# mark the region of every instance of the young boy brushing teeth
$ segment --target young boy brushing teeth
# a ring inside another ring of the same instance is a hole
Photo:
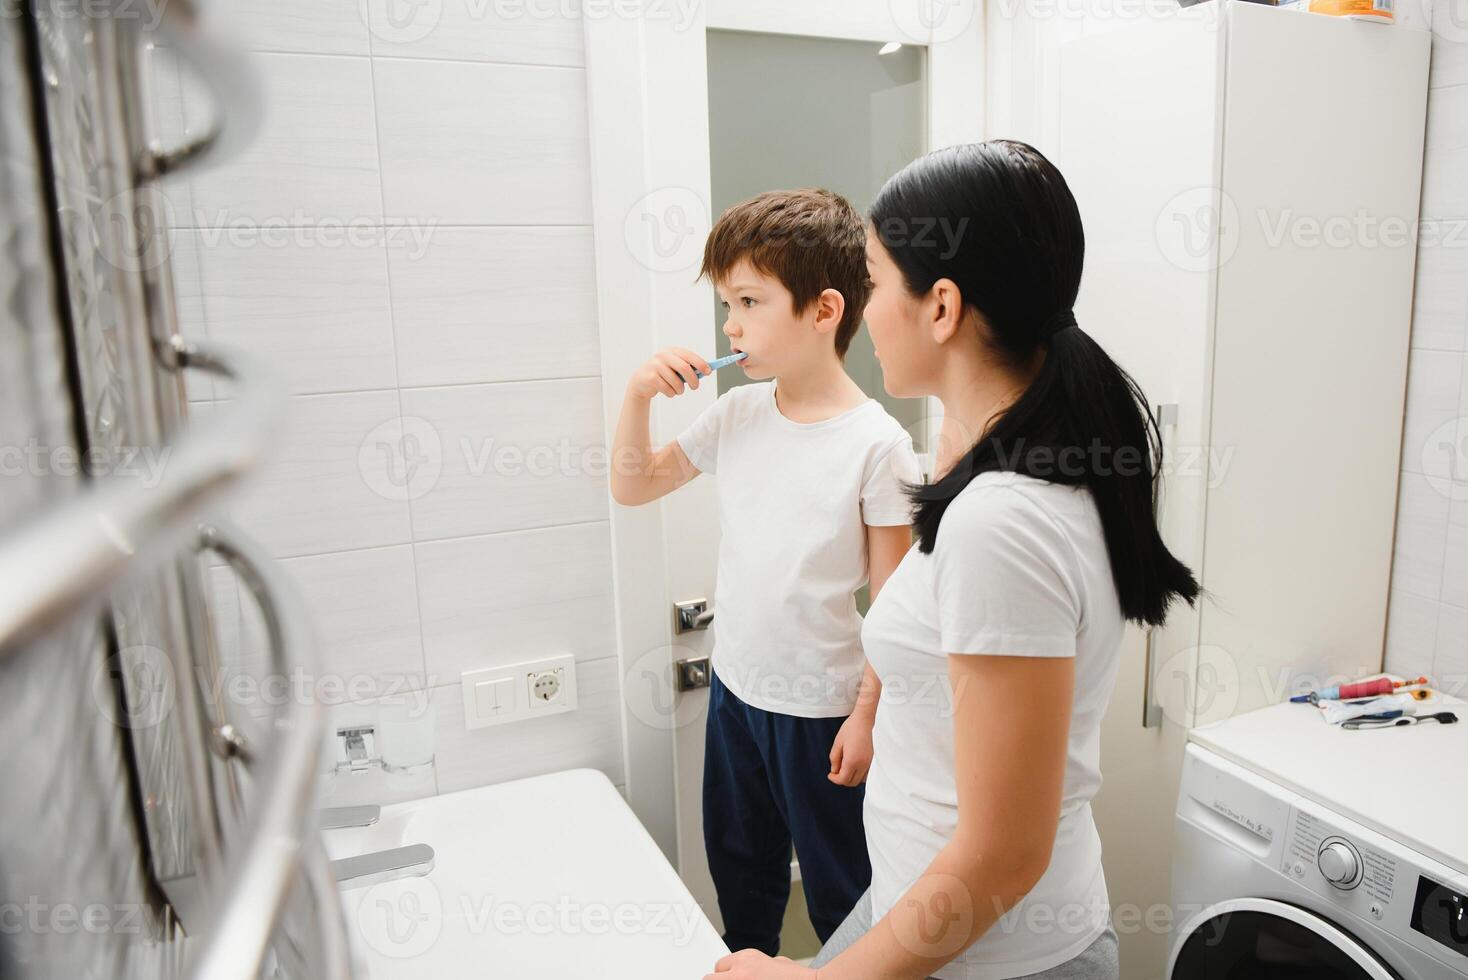
[[[724,394],[673,442],[659,449],[650,446],[649,403],[658,393],[675,398],[711,372],[708,361],[680,347],[660,351],[630,378],[615,438],[614,459],[639,461],[614,471],[610,487],[618,503],[636,506],[659,499],[703,472],[716,474],[722,536],[717,571],[715,646],[706,736],[703,811],[706,850],[730,950],[754,947],[775,956],[790,885],[790,848],[795,847],[812,924],[824,943],[868,886],[870,874],[862,823],[863,782],[870,764],[879,684],[864,660],[854,593],[868,580],[874,597],[910,546],[909,507],[901,484],[920,480],[908,433],[846,374],[843,362],[869,296],[863,223],[845,199],[825,190],[767,192],[728,210],[716,222],[706,243],[701,274],[709,277],[729,315],[724,329],[746,375],[769,383],[739,386]]]

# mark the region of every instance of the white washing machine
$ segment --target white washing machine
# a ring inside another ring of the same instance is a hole
[[[1177,812],[1173,878],[1174,934],[1166,977],[1177,980],[1457,980],[1468,973],[1468,706],[1447,704],[1435,710],[1455,710],[1463,721],[1453,726],[1428,723],[1393,729],[1349,732],[1324,723],[1313,706],[1283,703],[1192,732],[1187,748]]]

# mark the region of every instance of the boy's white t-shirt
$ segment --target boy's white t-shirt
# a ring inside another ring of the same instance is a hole
[[[911,548],[866,616],[863,632],[864,651],[883,683],[874,728],[874,758],[866,786],[864,820],[871,863],[874,922],[887,913],[953,837],[959,820],[955,779],[953,695],[947,656],[957,654],[1075,658],[1075,681],[1060,819],[1048,869],[1026,898],[935,977],[971,980],[1018,977],[1047,970],[1077,956],[1103,932],[1109,920],[1109,903],[1090,803],[1100,785],[1100,724],[1116,678],[1124,625],[1098,512],[1089,491],[1010,473],[984,473],[975,478],[946,508],[931,555]]]
[[[920,482],[920,472],[908,433],[874,399],[820,423],[798,423],[781,414],[775,400],[775,382],[736,386],[705,410],[676,440],[699,471],[716,475],[722,537],[718,559],[712,665],[722,683],[741,700],[762,710],[804,717],[840,717],[854,709],[865,662],[861,644],[861,620],[853,594],[867,581],[866,527],[910,524],[910,505],[901,484]]]

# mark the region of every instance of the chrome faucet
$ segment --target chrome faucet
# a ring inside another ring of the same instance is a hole
[[[380,820],[381,808],[377,805],[362,805],[358,806],[326,807],[319,811],[320,830],[330,830],[372,826]]]
[[[434,870],[435,854],[431,845],[415,844],[331,861],[332,870],[339,887],[346,888],[364,887],[401,878],[424,876]]]

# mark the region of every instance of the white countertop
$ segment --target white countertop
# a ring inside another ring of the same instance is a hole
[[[1397,728],[1351,731],[1324,722],[1317,707],[1307,704],[1278,704],[1191,731],[1190,740],[1295,792],[1464,873],[1468,873],[1468,780],[1463,769],[1468,761],[1468,704],[1444,698],[1441,704],[1417,706],[1419,713],[1453,710],[1461,720],[1448,726],[1433,722]]]
[[[498,977],[544,980],[677,980],[704,976],[727,949],[676,873],[606,776],[593,770],[574,770],[382,807],[381,820],[373,827],[325,832],[328,853],[335,858],[423,842],[437,851],[431,874],[343,891],[343,903],[358,953],[371,980],[462,980]]]

